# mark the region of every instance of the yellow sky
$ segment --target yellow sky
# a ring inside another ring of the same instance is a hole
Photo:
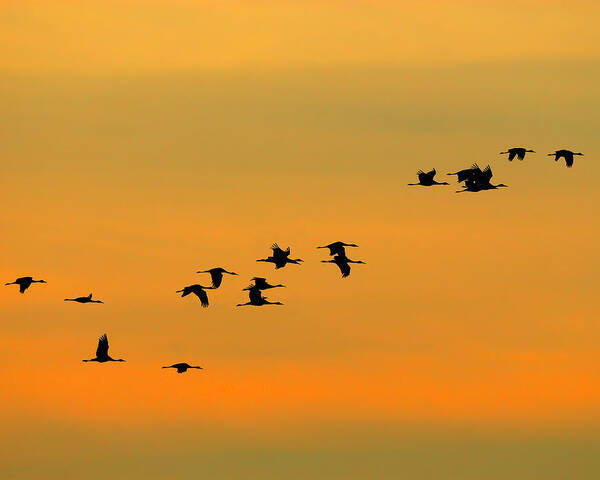
[[[81,465],[105,465],[118,478],[171,478],[176,464],[181,478],[197,478],[199,457],[214,478],[428,478],[540,478],[590,477],[597,449],[593,444],[600,411],[597,283],[600,231],[597,152],[600,115],[599,13],[596,2],[525,1],[427,2],[4,2],[0,8],[0,44],[8,46],[2,59],[0,151],[3,210],[0,226],[3,283],[28,274],[48,280],[21,296],[13,285],[0,287],[0,421],[10,434],[0,440],[0,462],[14,478],[77,478]],[[510,186],[500,191],[456,195],[457,184],[433,188],[408,187],[418,169],[437,168],[439,179],[474,162],[492,165],[494,180]],[[209,294],[211,307],[203,310],[195,298],[180,299],[174,290],[207,280],[194,272],[219,265],[240,273]],[[288,286],[268,294],[283,307],[235,309],[254,274]],[[316,246],[337,240],[359,243],[348,256],[366,261],[344,280]],[[306,262],[277,271],[257,262],[276,241]],[[123,364],[82,364],[94,354],[97,336],[107,331],[114,355],[129,360]],[[585,152],[570,170],[545,155],[559,147]],[[523,162],[509,162],[497,153],[517,144],[535,149]],[[158,367],[182,360],[206,368],[182,375]],[[105,305],[73,305],[61,299],[92,293]],[[238,458],[245,468],[220,465],[218,458]],[[572,448],[566,427],[580,431]],[[473,452],[491,469],[480,469]],[[556,462],[536,469],[544,457]],[[567,459],[580,458],[577,469]]]

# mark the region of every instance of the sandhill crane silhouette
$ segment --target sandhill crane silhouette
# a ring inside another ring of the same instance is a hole
[[[467,179],[471,179],[475,176],[482,173],[482,172],[478,165],[475,162],[470,168],[464,169],[453,173],[449,173],[446,175],[457,175],[457,182],[460,183],[467,180]]]
[[[97,362],[102,363],[110,361],[121,362],[126,361],[122,359],[114,359],[109,356],[108,353],[109,346],[107,337],[106,333],[99,338],[96,353],[96,357],[92,359],[86,360],[81,360],[84,362]]]
[[[357,247],[359,245],[346,243],[341,241],[337,241],[325,246],[321,246],[315,247],[319,249],[324,248],[329,249],[329,255],[333,256],[334,255],[340,255],[345,256],[345,247]]]
[[[66,301],[71,301],[81,303],[103,303],[102,301],[98,300],[93,300],[92,298],[92,294],[91,292],[88,296],[73,298],[67,298],[63,300]]]
[[[196,284],[187,286],[180,290],[176,291],[176,293],[182,293],[181,297],[184,297],[192,293],[196,295],[200,299],[202,307],[207,308],[209,305],[208,296],[205,290],[209,289],[213,289],[215,287],[207,287]]]
[[[533,150],[528,149],[521,147],[512,147],[514,148],[510,148],[505,152],[500,152],[500,154],[508,154],[508,161],[512,161],[515,157],[522,161],[524,159],[526,152],[537,153]]]
[[[255,261],[260,262],[267,262],[275,264],[275,270],[283,267],[288,263],[299,264],[304,261],[301,259],[290,259],[289,256],[291,251],[289,246],[284,252],[276,243],[272,245],[273,254],[265,259],[259,259]]]
[[[553,153],[549,153],[548,156],[555,156],[555,161],[557,161],[561,158],[565,158],[566,165],[569,169],[573,166],[574,160],[575,155],[579,156],[583,156],[583,153],[578,152],[576,153],[565,149],[557,150]]]
[[[212,283],[212,287],[216,289],[221,285],[223,278],[223,274],[237,275],[237,273],[228,271],[220,267],[216,267],[205,271],[198,271],[195,273],[208,273],[211,275]]]
[[[18,278],[13,282],[5,283],[5,285],[10,285],[15,284],[19,285],[19,289],[20,293],[23,293],[29,288],[32,283],[48,283],[44,280],[34,280],[32,277],[28,276],[26,277],[22,277]]]
[[[245,306],[250,305],[254,306],[273,305],[284,305],[280,302],[272,302],[268,301],[266,297],[262,296],[260,289],[256,285],[251,285],[245,289],[249,291],[249,302],[241,304],[237,304],[237,306]]]
[[[420,169],[417,173],[419,183],[409,184],[407,185],[411,186],[419,185],[423,186],[444,185],[450,185],[446,182],[438,182],[433,179],[436,174],[435,168],[428,172],[424,172]]]
[[[242,290],[244,291],[254,289],[263,290],[280,287],[284,287],[286,286],[281,284],[273,285],[269,284],[266,280],[266,278],[260,277],[253,277],[254,284],[247,287]]]
[[[161,368],[165,369],[169,368],[173,368],[177,369],[177,373],[183,373],[187,371],[189,369],[203,369],[202,367],[198,366],[192,366],[186,363],[178,363],[168,366],[164,366]]]
[[[349,263],[361,264],[366,264],[362,261],[355,261],[351,260],[344,256],[339,255],[335,255],[333,260],[322,260],[321,263],[335,263],[339,268],[343,278],[349,277],[351,269]]]

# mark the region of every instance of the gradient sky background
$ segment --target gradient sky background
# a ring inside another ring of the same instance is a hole
[[[27,274],[48,280],[20,296],[15,286],[0,288],[0,474],[9,479],[376,479],[592,479],[600,469],[599,240],[600,8],[597,1],[256,1],[10,1],[0,6],[0,104],[4,113],[0,130],[2,283]],[[419,168],[454,172],[475,162],[492,165],[496,179],[510,189],[455,196],[455,185],[428,189],[408,186]],[[219,265],[241,273],[210,294],[212,305],[205,311],[194,298],[179,299],[174,290],[207,279],[193,272]],[[335,267],[319,263],[327,254],[314,246],[339,240],[359,243],[349,256],[367,261],[343,281]],[[269,295],[285,307],[235,309],[254,274],[288,286]],[[254,260],[265,256],[274,240],[306,262],[277,271]],[[127,358],[127,364],[87,364],[103,331],[108,333],[113,356]],[[570,170],[545,155],[559,147],[585,152]],[[523,162],[509,162],[497,153],[517,144],[537,150]],[[181,375],[158,367],[180,361],[203,365],[205,370]],[[71,305],[61,299],[93,292],[105,305]]]

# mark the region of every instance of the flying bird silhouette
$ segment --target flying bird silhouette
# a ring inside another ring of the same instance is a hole
[[[63,300],[66,301],[72,301],[80,303],[103,303],[102,301],[98,300],[93,300],[92,298],[92,294],[91,292],[88,296],[73,298],[67,298]]]
[[[482,172],[478,165],[475,162],[470,168],[464,169],[453,173],[449,173],[446,175],[457,175],[457,182],[460,183],[467,180],[467,179],[471,179],[478,175],[480,175]]]
[[[555,161],[557,161],[561,158],[565,158],[566,165],[569,169],[573,166],[574,160],[574,156],[583,156],[583,153],[578,152],[576,153],[569,150],[561,149],[563,150],[557,150],[553,153],[549,153],[548,156],[555,156]]]
[[[212,287],[216,289],[221,285],[223,278],[223,274],[237,275],[237,273],[228,271],[220,267],[216,267],[218,268],[214,268],[204,271],[199,271],[195,273],[209,273],[211,277],[212,281]]]
[[[289,256],[291,251],[289,246],[284,252],[276,243],[272,245],[273,254],[267,258],[263,259],[255,260],[258,262],[267,262],[275,264],[275,270],[283,267],[288,263],[299,264],[304,261],[301,259],[290,259]]]
[[[407,184],[410,186],[419,185],[423,186],[444,185],[448,185],[448,182],[438,182],[434,180],[436,173],[435,168],[428,172],[424,172],[421,170],[418,171],[417,174],[419,182],[412,184]]]
[[[177,363],[170,366],[163,366],[162,368],[164,369],[169,368],[173,368],[177,369],[177,373],[183,373],[187,371],[189,369],[203,369],[202,367],[198,366],[192,366],[186,363]]]
[[[245,306],[250,305],[254,306],[273,305],[284,305],[280,302],[272,302],[268,301],[266,297],[262,296],[260,289],[254,285],[251,285],[245,289],[249,291],[249,302],[241,304],[237,304],[237,306]]]
[[[181,297],[184,297],[192,293],[196,295],[200,299],[202,307],[207,308],[209,305],[208,296],[205,290],[208,289],[212,289],[215,287],[207,287],[196,284],[187,286],[180,290],[176,291],[176,293],[182,293]]]
[[[96,353],[96,357],[92,359],[86,360],[81,360],[84,362],[97,362],[102,363],[110,361],[121,362],[126,361],[122,359],[114,359],[109,356],[108,353],[109,346],[107,337],[106,333],[99,338]]]
[[[334,255],[340,255],[345,256],[345,247],[357,247],[359,245],[346,243],[341,241],[337,241],[325,246],[318,246],[317,249],[325,248],[329,249],[329,255],[333,256]]]
[[[286,286],[281,284],[273,285],[269,284],[266,280],[266,278],[260,277],[253,277],[254,284],[247,287],[242,290],[244,291],[254,289],[263,290],[280,287],[284,287]]]
[[[322,260],[321,263],[335,263],[339,268],[343,278],[349,277],[351,269],[349,263],[362,264],[366,263],[362,261],[355,261],[351,260],[344,256],[337,255],[331,260]]]
[[[5,285],[10,285],[15,284],[19,285],[19,289],[20,293],[23,293],[29,288],[32,283],[48,283],[44,280],[34,280],[32,277],[28,276],[26,277],[22,277],[18,278],[13,282],[5,283]]]
[[[537,153],[533,150],[528,149],[521,147],[512,147],[514,148],[510,148],[505,152],[500,152],[500,154],[508,154],[508,161],[512,161],[515,157],[522,161],[524,159],[526,152]]]

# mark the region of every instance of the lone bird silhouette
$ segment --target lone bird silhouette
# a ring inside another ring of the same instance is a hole
[[[31,277],[30,276],[26,277],[22,277],[18,278],[13,282],[5,283],[5,285],[10,285],[15,284],[19,285],[19,289],[20,293],[24,293],[30,286],[33,283],[48,283],[44,280],[35,280]]]
[[[175,368],[177,369],[177,373],[183,373],[187,371],[189,369],[203,369],[202,367],[198,366],[192,366],[186,363],[177,363],[170,366],[165,366],[161,367],[164,369],[169,368]]]
[[[418,183],[408,184],[410,186],[419,185],[423,186],[444,185],[450,185],[446,182],[438,182],[434,180],[436,173],[435,168],[428,172],[424,172],[421,170],[418,171],[417,174],[419,181]]]
[[[286,286],[281,284],[273,285],[269,284],[266,280],[266,278],[260,277],[253,277],[254,284],[247,287],[242,290],[244,291],[252,289],[263,290],[280,287],[284,287]]]
[[[81,360],[84,362],[97,362],[102,363],[110,361],[121,362],[126,361],[122,359],[114,359],[109,356],[108,353],[109,346],[107,337],[106,333],[99,338],[96,353],[96,357],[92,359],[86,360]]]
[[[73,298],[69,299],[69,298],[64,299],[64,301],[72,301],[80,303],[103,303],[102,301],[98,300],[93,300],[92,298],[92,294],[91,292],[88,296]]]
[[[299,264],[304,261],[301,259],[290,259],[289,256],[291,251],[289,246],[284,252],[276,243],[272,245],[273,254],[267,258],[263,259],[255,260],[258,262],[267,262],[275,264],[275,270],[283,267],[288,263]]]
[[[339,268],[341,272],[343,278],[349,277],[351,269],[349,263],[362,264],[366,263],[362,261],[355,261],[351,260],[344,256],[339,255],[335,255],[333,260],[322,260],[321,263],[335,263]]]
[[[520,147],[512,147],[514,148],[510,148],[505,152],[500,152],[500,154],[508,154],[508,161],[512,161],[515,157],[522,161],[524,159],[526,152],[537,153],[533,150],[532,150]]]
[[[555,161],[557,161],[561,158],[565,158],[566,165],[569,169],[573,166],[574,160],[575,155],[579,156],[583,156],[583,153],[578,152],[576,153],[569,150],[561,149],[563,150],[557,150],[553,153],[549,153],[548,156],[555,156]]]
[[[345,247],[358,247],[358,245],[345,243],[341,241],[337,241],[325,246],[318,246],[317,249],[324,248],[328,248],[330,256],[336,255],[340,255],[345,256]]]
[[[237,273],[228,271],[220,267],[216,267],[218,268],[214,268],[204,271],[199,271],[195,273],[208,273],[211,275],[212,283],[212,287],[216,289],[221,285],[223,278],[224,273],[232,275],[237,275]]]
[[[254,285],[250,285],[249,287],[243,290],[249,290],[249,302],[242,304],[237,304],[237,306],[245,306],[250,305],[254,306],[273,305],[284,305],[280,302],[272,302],[268,301],[266,297],[262,296],[260,289]]]
[[[196,295],[200,299],[202,307],[207,308],[209,305],[208,297],[205,289],[212,289],[215,287],[207,287],[196,284],[193,285],[187,286],[180,290],[176,291],[176,293],[182,293],[181,297],[184,297],[192,293]]]

